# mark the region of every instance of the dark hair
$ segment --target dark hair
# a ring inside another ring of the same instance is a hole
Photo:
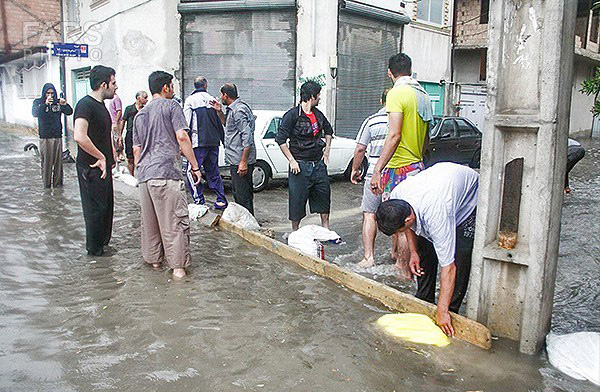
[[[164,71],[156,71],[151,73],[148,80],[149,84],[149,87],[151,94],[160,94],[164,85],[169,86],[174,76]]]
[[[301,102],[306,102],[310,100],[311,98],[315,97],[319,94],[321,90],[321,86],[316,82],[311,80],[306,82],[301,86],[300,90],[300,94]]]
[[[376,215],[377,225],[380,231],[389,236],[393,234],[404,227],[406,218],[411,215],[411,207],[405,200],[393,199],[381,203],[377,210]]]
[[[238,98],[238,91],[236,85],[232,83],[226,83],[220,88],[221,93],[225,94],[234,100]]]
[[[142,96],[147,96],[147,93],[145,91],[141,90],[137,92],[135,96],[136,99]]]
[[[199,76],[194,81],[194,88],[199,89],[206,89],[207,85],[207,81],[205,77]]]
[[[390,88],[385,88],[382,93],[381,100],[381,101],[385,106],[386,100],[386,99],[388,92],[392,89]]]
[[[90,71],[90,77],[89,75],[90,82],[90,86],[94,92],[99,89],[102,83],[106,83],[108,87],[111,77],[117,74],[113,68],[99,65],[93,67]]]
[[[412,73],[412,62],[409,56],[403,53],[399,53],[389,58],[388,67],[394,77],[403,76],[410,76]]]

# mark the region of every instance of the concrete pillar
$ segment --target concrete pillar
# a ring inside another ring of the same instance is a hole
[[[575,19],[577,2],[560,0],[492,0],[490,6],[490,22],[488,60],[488,98],[483,140],[476,234],[467,310],[467,315],[489,327],[493,334],[519,341],[520,352],[533,354],[539,350],[550,328],[558,253],[571,93]]]

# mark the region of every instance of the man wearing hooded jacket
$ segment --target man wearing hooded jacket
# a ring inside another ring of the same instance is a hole
[[[61,118],[62,114],[69,115],[73,113],[72,107],[67,103],[65,99],[57,97],[56,89],[52,83],[46,83],[43,87],[41,97],[34,100],[32,107],[32,115],[38,119],[38,123],[40,142],[41,168],[44,187],[49,189],[52,185],[55,187],[62,187],[63,183],[62,156],[62,125]]]

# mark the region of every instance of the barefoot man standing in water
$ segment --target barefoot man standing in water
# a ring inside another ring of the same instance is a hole
[[[372,192],[382,195],[382,201],[388,200],[393,189],[401,182],[410,176],[415,175],[424,169],[423,156],[429,139],[428,135],[429,123],[433,118],[431,102],[429,96],[416,80],[412,78],[412,63],[410,57],[402,53],[390,57],[388,65],[388,76],[394,81],[394,86],[388,93],[386,99],[386,109],[388,116],[389,130],[380,156],[375,167],[370,183]],[[400,255],[396,254],[397,260],[396,264],[407,279],[412,277],[407,260],[401,260]],[[398,237],[396,241],[404,241],[403,237]]]
[[[191,166],[191,171],[196,187],[200,181],[200,170],[188,134],[188,126],[182,108],[173,98],[174,88],[172,80],[174,76],[162,71],[155,71],[149,77],[149,87],[154,99],[137,114],[134,120],[133,143],[134,158],[136,167],[135,171],[140,187],[141,222],[141,244],[144,261],[156,268],[160,268],[164,260],[173,271],[173,279],[180,279],[186,276],[185,268],[191,263],[189,248],[189,219],[180,158],[180,151],[187,159]]]

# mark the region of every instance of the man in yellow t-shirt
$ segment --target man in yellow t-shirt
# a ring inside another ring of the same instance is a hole
[[[389,131],[380,157],[375,168],[371,181],[371,188],[374,194],[383,194],[383,201],[387,200],[394,187],[408,176],[416,174],[424,169],[423,156],[428,140],[429,122],[432,118],[431,102],[427,93],[411,76],[412,72],[412,66],[410,57],[402,53],[390,57],[389,63],[388,74],[394,83],[394,87],[388,92],[386,102],[386,109],[388,113]]]
[[[370,183],[372,193],[382,195],[382,201],[388,200],[391,192],[401,181],[424,170],[423,157],[429,138],[429,123],[432,119],[432,111],[431,102],[427,93],[412,76],[412,65],[410,57],[402,53],[390,57],[388,65],[388,76],[394,81],[394,87],[388,92],[386,100],[386,110],[388,114],[389,130],[380,156],[375,167]],[[397,245],[392,249],[392,256],[405,279],[412,279],[412,274],[408,265],[408,249],[405,242],[398,235],[393,242]]]

